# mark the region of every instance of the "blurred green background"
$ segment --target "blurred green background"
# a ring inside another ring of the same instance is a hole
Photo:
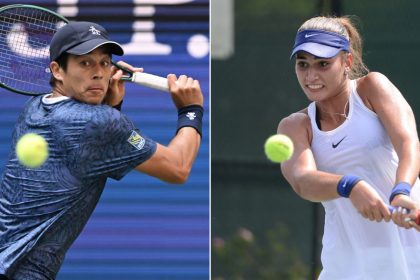
[[[211,181],[212,211],[211,215],[212,241],[212,279],[313,279],[320,269],[319,256],[323,222],[323,210],[321,206],[301,199],[293,192],[280,173],[279,166],[268,163],[263,152],[263,143],[268,136],[275,133],[279,121],[286,116],[309,105],[295,78],[293,61],[288,59],[297,29],[308,18],[319,15],[356,15],[359,19],[359,29],[364,40],[364,59],[370,70],[383,73],[398,87],[412,107],[418,119],[420,112],[420,96],[417,91],[417,82],[420,42],[420,2],[405,0],[340,0],[239,0],[234,2],[233,16],[234,30],[234,53],[226,58],[212,58],[211,75],[211,144]],[[213,8],[218,0],[213,0],[211,13],[212,27],[212,48],[217,39],[212,25],[223,14]]]

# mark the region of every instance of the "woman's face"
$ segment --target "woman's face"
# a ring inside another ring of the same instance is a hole
[[[309,100],[314,101],[323,101],[339,94],[346,89],[348,76],[345,73],[351,62],[350,54],[341,52],[333,58],[320,58],[306,52],[302,51],[297,53],[296,58],[295,70],[299,83]]]

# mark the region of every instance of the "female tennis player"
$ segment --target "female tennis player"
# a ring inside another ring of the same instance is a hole
[[[281,164],[282,172],[297,194],[308,201],[321,202],[325,209],[325,222],[321,260],[324,267],[318,279],[420,279],[420,241],[419,226],[411,221],[419,208],[420,195],[419,168],[419,142],[413,112],[398,89],[382,74],[368,71],[362,60],[362,42],[356,27],[348,17],[316,17],[305,22],[298,30],[292,52],[297,78],[304,93],[311,102],[308,107],[283,119],[278,126],[278,133],[289,135],[295,144],[295,152],[291,159]],[[397,209],[391,213],[388,207],[389,203]]]

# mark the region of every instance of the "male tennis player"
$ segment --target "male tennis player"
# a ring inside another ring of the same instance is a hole
[[[35,169],[26,168],[19,164],[14,152],[10,156],[0,187],[0,273],[4,279],[25,280],[55,279],[68,249],[80,233],[94,210],[108,178],[121,180],[132,168],[171,183],[182,183],[186,181],[200,146],[203,109],[203,97],[198,81],[185,76],[168,75],[168,82],[172,98],[178,110],[177,133],[167,147],[159,144],[143,135],[125,115],[119,111],[124,95],[124,83],[120,79],[123,73],[111,65],[111,55],[123,55],[123,49],[118,43],[109,40],[106,30],[100,25],[89,22],[72,22],[61,28],[54,36],[50,48],[50,52],[53,90],[51,94],[35,97],[28,102],[16,124],[12,146],[13,151],[17,141],[24,133],[31,132],[44,136],[48,143],[50,156],[42,167]],[[120,63],[133,71],[142,71],[125,63]]]

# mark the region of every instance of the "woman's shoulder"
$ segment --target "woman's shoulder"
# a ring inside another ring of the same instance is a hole
[[[308,114],[308,107],[297,112],[293,113],[286,117],[281,120],[278,126],[278,133],[286,134],[290,136],[295,135],[300,138],[304,135],[309,136],[311,135],[311,121]]]
[[[309,121],[310,123],[310,119],[308,113],[308,108],[305,108],[297,112],[295,112],[287,116],[280,121],[280,123],[283,123],[293,125],[301,124]]]
[[[361,94],[371,93],[374,94],[379,94],[381,93],[383,88],[386,87],[392,86],[392,84],[388,78],[383,74],[379,72],[371,72],[366,75],[362,77],[357,80],[357,89],[360,95]]]
[[[358,79],[357,80],[357,93],[362,100],[365,105],[371,110],[375,111],[373,104],[376,100],[380,100],[382,98],[386,95],[391,93],[395,87],[387,77],[383,74],[379,72],[371,72],[366,75]]]

